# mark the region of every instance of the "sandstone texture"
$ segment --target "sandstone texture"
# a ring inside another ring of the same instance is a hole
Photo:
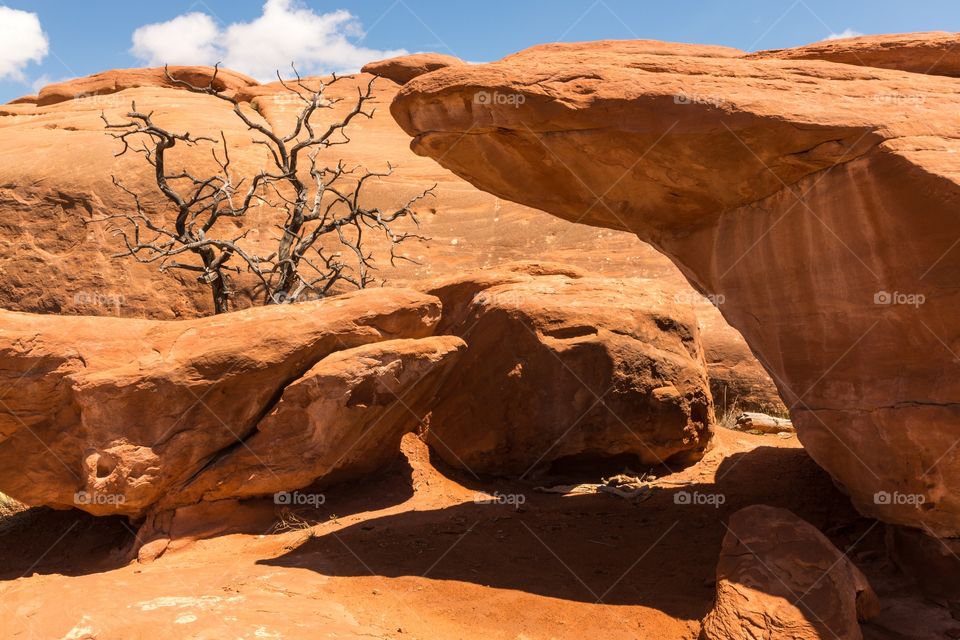
[[[161,67],[138,69],[112,70],[81,78],[44,86],[38,93],[36,101],[37,106],[46,106],[67,101],[114,94],[125,90],[143,87],[177,88],[177,81],[182,81],[198,86],[206,86],[213,77],[213,70],[209,67],[185,66],[171,66],[166,68]],[[219,91],[232,92],[259,84],[256,80],[239,73],[228,70],[218,70],[213,86]],[[167,78],[167,72],[173,80]]]
[[[949,32],[927,32],[855,37],[825,41],[791,49],[762,51],[747,57],[758,58],[777,58],[787,60],[818,60],[869,67],[891,69],[924,74],[960,77],[960,51],[955,50],[960,43],[960,34]]]
[[[690,305],[679,305],[654,280],[589,277],[555,264],[506,265],[506,270],[452,278],[430,285],[427,290],[443,300],[442,330],[464,338],[468,346],[455,372],[438,392],[425,440],[447,463],[477,473],[523,476],[556,460],[572,456],[603,457],[632,454],[639,465],[655,466],[668,462],[689,462],[701,458],[711,435],[713,414],[706,369],[695,316]]]
[[[948,536],[960,536],[960,386],[955,375],[960,329],[957,319],[960,221],[955,214],[960,195],[960,94],[954,78],[822,61],[748,57],[698,46],[630,41],[538,46],[489,64],[443,69],[415,79],[400,89],[390,111],[413,140],[411,147],[495,196],[542,209],[567,220],[633,232],[672,259],[696,290],[716,301],[725,319],[746,338],[751,350],[775,381],[806,449],[834,477],[864,514]],[[497,93],[510,99],[476,102],[476,92]]]
[[[714,607],[704,620],[701,636],[702,640],[741,640],[745,638],[788,638],[792,640],[818,640],[824,638],[843,640],[859,640],[863,637],[858,621],[864,621],[878,614],[881,607],[865,576],[816,528],[787,510],[755,504],[731,515],[717,567],[717,595]]]
[[[300,378],[285,388],[278,403],[257,425],[257,431],[235,452],[210,466],[186,491],[187,498],[199,492],[206,501],[270,494],[310,485],[319,489],[334,483],[366,477],[382,468],[397,456],[402,436],[420,424],[433,400],[439,384],[451,370],[465,346],[462,340],[452,335],[423,339],[389,340],[333,353],[319,362]]]
[[[0,491],[28,504],[80,508],[96,515],[117,514],[139,516],[208,499],[243,497],[299,488],[325,478],[348,479],[369,473],[398,453],[399,437],[417,427],[435,388],[464,345],[455,337],[431,337],[441,313],[437,298],[404,289],[367,290],[320,302],[259,308],[195,320],[173,321],[43,316],[2,311],[0,346],[4,395],[0,404]]]
[[[362,68],[362,72],[383,77],[402,85],[419,76],[436,70],[452,66],[458,66],[467,64],[455,56],[433,53],[422,53],[396,57],[369,63]]]

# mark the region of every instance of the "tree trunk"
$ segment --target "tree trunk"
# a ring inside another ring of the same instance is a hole
[[[211,284],[212,295],[214,304],[215,314],[220,314],[228,311],[228,294],[226,285],[222,274],[218,274],[219,277]]]

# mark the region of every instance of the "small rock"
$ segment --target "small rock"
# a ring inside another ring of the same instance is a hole
[[[786,510],[763,505],[754,505],[736,512],[730,519],[717,568],[716,604],[704,620],[702,636],[714,640],[741,640],[745,638],[791,638],[795,640],[811,640],[828,637],[837,640],[862,640],[859,622],[879,614],[880,604],[865,576],[815,527]]]

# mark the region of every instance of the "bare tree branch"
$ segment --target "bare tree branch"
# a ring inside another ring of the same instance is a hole
[[[272,168],[263,167],[249,179],[235,177],[226,134],[221,129],[218,138],[173,132],[154,123],[153,112],[140,112],[133,103],[123,122],[112,122],[100,114],[108,133],[123,144],[116,156],[137,152],[153,169],[155,183],[175,215],[171,226],[143,206],[142,197],[114,176],[113,183],[131,199],[134,211],[96,218],[123,242],[124,249],[114,255],[157,266],[162,272],[177,270],[195,273],[198,281],[210,287],[217,314],[228,310],[232,293],[228,274],[250,273],[255,277],[263,304],[293,303],[305,299],[330,295],[339,283],[363,289],[374,281],[375,259],[365,248],[365,230],[382,232],[390,246],[390,262],[412,259],[396,254],[396,247],[408,239],[426,240],[420,234],[395,230],[392,224],[407,217],[420,229],[413,205],[434,194],[435,186],[420,193],[389,213],[363,205],[362,193],[366,183],[392,175],[393,167],[388,163],[386,172],[371,172],[361,167],[346,168],[340,160],[333,167],[319,164],[322,151],[351,141],[345,130],[355,118],[372,118],[375,111],[364,108],[373,98],[373,79],[358,90],[353,106],[342,118],[319,128],[312,118],[319,110],[332,109],[341,99],[326,99],[325,90],[344,77],[335,75],[311,88],[292,65],[295,81],[286,81],[278,74],[279,82],[301,104],[293,128],[283,136],[244,111],[238,98],[218,87],[219,64],[206,85],[198,86],[164,72],[170,83],[197,94],[208,95],[231,103],[233,113],[254,135],[253,143],[267,148]],[[278,215],[276,248],[264,256],[247,242],[248,229],[226,237],[218,224],[223,218],[244,220],[251,208],[263,205]],[[167,153],[179,145],[190,147],[208,143],[216,172],[201,177],[186,168],[171,172]],[[331,244],[342,250],[331,252]]]

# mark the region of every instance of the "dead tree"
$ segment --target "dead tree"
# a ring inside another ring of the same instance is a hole
[[[393,168],[388,162],[386,172],[371,172],[363,168],[320,164],[321,151],[350,142],[345,129],[357,117],[373,118],[365,106],[373,97],[373,79],[357,93],[356,101],[344,118],[319,127],[311,118],[322,109],[332,109],[341,99],[326,99],[325,89],[344,78],[336,76],[311,88],[296,73],[296,81],[280,83],[301,106],[292,129],[283,136],[244,112],[240,99],[215,88],[219,66],[215,67],[208,85],[197,86],[166,74],[168,82],[192,92],[212,96],[232,104],[232,112],[255,136],[251,142],[267,149],[268,164],[248,180],[236,177],[231,162],[227,139],[222,130],[217,138],[172,132],[155,123],[152,112],[140,112],[134,103],[124,122],[112,122],[101,113],[106,129],[123,145],[116,155],[139,152],[153,168],[156,185],[172,210],[169,215],[146,210],[140,195],[114,176],[113,183],[131,198],[134,211],[100,217],[123,242],[125,249],[114,257],[130,257],[142,263],[157,264],[162,272],[178,270],[196,273],[197,280],[211,287],[215,313],[227,312],[231,304],[230,275],[248,272],[256,278],[256,295],[265,304],[281,304],[330,295],[338,283],[362,289],[374,281],[374,257],[365,247],[365,233],[383,233],[389,243],[391,265],[397,260],[410,260],[396,253],[397,245],[410,238],[426,239],[416,233],[395,231],[393,223],[407,217],[419,228],[419,222],[413,207],[419,200],[432,195],[434,188],[426,189],[393,211],[366,207],[360,199],[366,182],[391,175]],[[245,241],[250,228],[224,236],[221,219],[239,219],[240,227],[251,208],[263,204],[278,215],[276,245],[267,253]],[[177,146],[209,145],[217,170],[211,175],[199,175],[186,169],[172,170],[169,151]]]

